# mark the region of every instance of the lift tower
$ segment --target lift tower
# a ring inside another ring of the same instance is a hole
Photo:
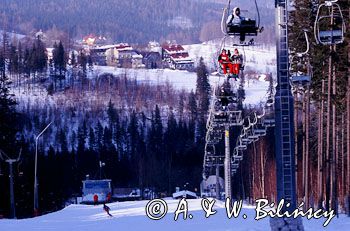
[[[277,198],[278,202],[283,199],[290,204],[290,208],[284,208],[291,211],[296,208],[296,193],[295,170],[295,159],[294,136],[294,125],[293,121],[294,115],[294,109],[293,96],[290,84],[289,73],[288,24],[288,15],[287,6],[288,0],[275,0],[276,14],[277,64],[277,84],[275,98],[275,116],[276,120],[275,129],[275,147],[276,159],[277,181]]]

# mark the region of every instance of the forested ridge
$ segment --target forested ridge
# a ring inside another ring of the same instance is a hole
[[[114,41],[137,43],[144,43],[152,40],[163,41],[168,39],[172,40],[176,40],[181,43],[191,43],[222,36],[220,29],[220,24],[222,13],[222,9],[227,5],[213,1],[169,0],[158,1],[152,0],[104,0],[100,1],[94,0],[53,0],[49,1],[43,0],[3,0],[0,6],[0,27],[4,27],[9,31],[14,31],[25,34],[32,33],[41,29],[45,31],[54,28],[56,28],[66,33],[71,38],[80,38],[91,33],[99,35],[103,35]],[[271,4],[267,1],[259,4],[262,23],[265,23],[265,28],[272,27],[274,18],[271,12]],[[251,15],[255,16],[256,12],[253,0],[252,2],[239,1],[234,4],[239,4],[244,10],[248,10]]]

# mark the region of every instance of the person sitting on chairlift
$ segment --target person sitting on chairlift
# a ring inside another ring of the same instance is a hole
[[[242,21],[243,19],[244,21],[244,18],[240,16],[240,9],[239,7],[235,7],[232,12],[232,13],[228,18],[226,22],[227,26],[228,25],[240,26]]]
[[[223,111],[227,111],[226,110],[228,106],[229,102],[228,96],[230,96],[229,91],[228,93],[224,86],[222,86],[219,93],[220,100]]]
[[[233,79],[234,77],[236,81],[239,75],[240,69],[242,69],[242,58],[240,54],[239,53],[238,49],[236,48],[234,51],[234,52],[231,58],[233,65],[232,63],[233,69]]]
[[[220,54],[218,58],[218,61],[221,65],[223,70],[223,74],[224,73],[226,77],[228,77],[227,68],[229,68],[230,75],[231,74],[233,74],[233,68],[232,63],[230,58],[226,52],[226,51],[227,50],[223,49],[221,54]]]

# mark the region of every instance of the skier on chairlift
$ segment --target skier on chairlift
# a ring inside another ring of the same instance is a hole
[[[227,68],[229,68],[229,72],[232,76],[233,74],[233,67],[232,62],[228,54],[227,54],[225,49],[223,49],[221,54],[219,55],[218,60],[218,61],[221,65],[223,72],[227,78],[229,76],[227,72]]]
[[[229,101],[228,97],[230,96],[230,93],[226,90],[224,86],[222,86],[219,93],[219,98],[220,96],[219,100],[221,103],[221,104],[223,111],[226,111],[227,107],[228,107]]]
[[[233,77],[236,81],[239,75],[240,70],[242,67],[242,58],[240,54],[239,53],[238,49],[236,48],[234,51],[234,52],[231,58],[232,62],[233,70]]]
[[[240,16],[240,9],[239,7],[235,7],[232,12],[232,13],[228,18],[226,22],[227,25],[233,25],[240,26],[242,21],[243,19],[244,21],[244,18]]]

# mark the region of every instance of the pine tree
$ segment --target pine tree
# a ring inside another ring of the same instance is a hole
[[[200,59],[199,65],[197,68],[197,74],[196,93],[196,97],[198,101],[198,109],[199,117],[204,119],[206,116],[208,112],[210,100],[210,92],[209,75],[208,71],[205,65],[202,56]]]
[[[89,132],[89,148],[91,152],[93,152],[97,150],[97,145],[95,135],[95,133],[92,127],[90,127]]]
[[[61,153],[68,153],[68,148],[67,139],[65,131],[61,128],[59,132],[59,142],[61,146]]]
[[[188,110],[190,113],[190,119],[192,122],[196,121],[198,114],[197,106],[196,97],[193,91],[192,90],[189,96],[188,103],[188,107],[187,105]]]
[[[118,118],[117,112],[115,108],[113,102],[112,104],[111,98],[108,104],[107,113],[109,119],[110,127],[112,127],[115,122],[116,124],[116,122]]]
[[[82,72],[84,78],[85,76],[86,78],[87,70],[87,58],[83,51],[81,51],[79,56],[78,57],[78,62]]]
[[[17,104],[14,98],[13,99],[14,95],[10,93],[10,87],[11,83],[8,78],[6,74],[6,69],[5,58],[2,52],[0,52],[0,122],[1,120],[0,127],[0,146],[2,150],[8,153],[12,153],[13,151],[14,145],[16,141],[16,134],[19,129],[19,124],[17,120],[18,116],[15,106]]]
[[[130,153],[129,153],[132,160],[134,160],[136,159],[137,147],[139,137],[138,130],[138,122],[137,118],[136,113],[134,110],[131,115],[129,124],[128,128],[129,140],[129,146]]]
[[[35,71],[42,72],[46,69],[47,65],[47,57],[45,44],[38,38],[39,39],[36,39],[34,46],[33,44],[32,55],[32,62],[33,68]]]
[[[64,74],[66,70],[66,66],[65,51],[62,42],[60,41],[58,45],[55,42],[53,53],[53,60],[55,68],[55,70],[58,70],[59,74],[59,76],[58,76],[60,80],[64,78]]]
[[[70,63],[73,68],[76,67],[76,58],[74,50],[73,52],[72,50],[70,59],[71,63]]]

